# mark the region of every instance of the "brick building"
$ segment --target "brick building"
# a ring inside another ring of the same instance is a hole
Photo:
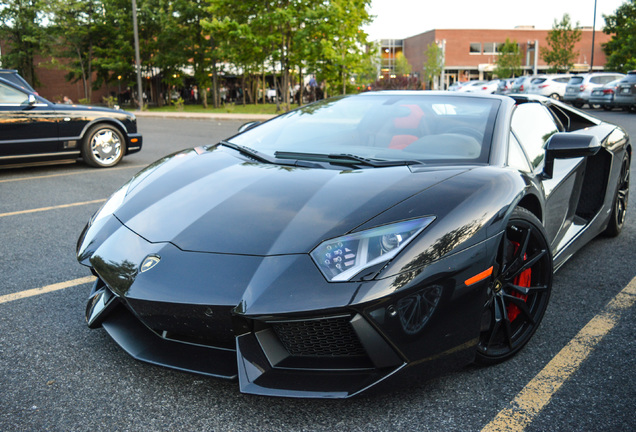
[[[426,49],[429,44],[435,42],[442,48],[445,56],[445,66],[443,75],[444,89],[457,80],[463,81],[474,79],[492,79],[499,47],[505,42],[507,38],[518,43],[524,59],[523,66],[523,74],[545,73],[548,67],[540,55],[540,48],[548,46],[546,40],[550,30],[537,30],[532,27],[523,26],[510,30],[464,29],[436,29],[401,40],[381,40],[382,74],[390,74],[397,54],[401,51],[412,67],[413,73],[421,76],[426,59]],[[602,44],[610,41],[610,36],[600,31],[594,31],[590,28],[582,28],[582,37],[574,49],[579,52],[572,72],[589,72],[592,59],[592,37],[594,33],[594,71],[602,71],[606,61],[605,55],[602,50]]]

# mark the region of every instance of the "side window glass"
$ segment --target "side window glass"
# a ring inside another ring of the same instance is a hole
[[[558,132],[557,125],[548,111],[545,107],[538,103],[525,103],[518,106],[513,114],[511,127],[515,135],[518,139],[529,160],[534,171],[542,166],[545,156],[545,145],[548,139],[554,134]]]
[[[509,141],[508,162],[508,166],[524,172],[531,172],[532,170],[524,153],[517,139],[511,131]]]
[[[28,102],[28,96],[24,93],[7,86],[0,84],[0,104],[20,104]]]

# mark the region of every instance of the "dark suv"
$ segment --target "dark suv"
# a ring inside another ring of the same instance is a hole
[[[17,85],[22,87],[28,91],[37,94],[37,93],[28,83],[24,78],[20,76],[17,70],[13,69],[0,69],[0,78],[4,78],[4,79]]]
[[[614,98],[613,106],[620,107],[629,110],[636,110],[636,70],[628,72],[628,73],[618,84]]]

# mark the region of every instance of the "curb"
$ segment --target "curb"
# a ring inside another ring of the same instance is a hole
[[[230,113],[196,113],[174,112],[163,112],[141,111],[128,111],[137,117],[162,118],[176,118],[208,120],[231,120],[254,121],[261,121],[268,120],[276,116],[275,115],[263,114],[252,114]]]

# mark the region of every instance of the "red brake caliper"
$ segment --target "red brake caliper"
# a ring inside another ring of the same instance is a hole
[[[530,287],[531,281],[531,267],[525,270],[513,280],[513,284],[523,287]],[[515,305],[510,302],[507,306],[507,312],[509,321],[512,322],[517,318],[520,313],[520,309]],[[526,301],[528,296],[520,293],[514,290],[509,294],[514,296]],[[513,242],[514,248],[514,252],[516,252],[520,245],[519,243]],[[523,257],[524,261],[528,258],[526,253]]]

